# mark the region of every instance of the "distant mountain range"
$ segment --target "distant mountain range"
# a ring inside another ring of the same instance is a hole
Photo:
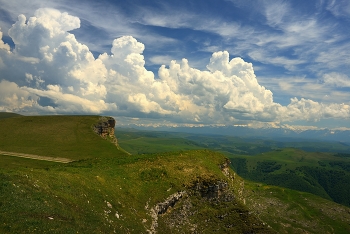
[[[181,132],[197,134],[206,134],[221,135],[241,137],[254,138],[259,138],[272,140],[277,141],[327,141],[340,142],[345,144],[350,145],[350,130],[332,130],[328,129],[314,130],[296,130],[289,128],[279,127],[281,128],[253,128],[242,126],[227,126],[213,127],[209,126],[201,127],[148,127],[138,126],[128,126],[130,127],[143,130],[168,131],[173,132]]]

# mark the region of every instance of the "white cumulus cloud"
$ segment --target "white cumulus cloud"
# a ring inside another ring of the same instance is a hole
[[[130,35],[117,38],[112,42],[111,52],[102,54],[95,59],[88,47],[78,41],[70,31],[80,27],[80,19],[53,9],[38,9],[28,20],[23,14],[19,16],[17,21],[8,32],[16,46],[13,50],[1,40],[2,33],[0,33],[0,110],[31,113],[79,113],[108,114],[121,117],[140,118],[144,117],[166,120],[170,122],[200,124],[235,124],[235,120],[248,121],[290,122],[300,120],[317,121],[327,118],[349,119],[349,104],[325,104],[306,99],[292,98],[290,105],[284,106],[273,101],[273,92],[259,84],[252,65],[239,58],[230,59],[227,50],[213,53],[206,70],[201,70],[191,67],[187,59],[179,61],[173,60],[167,65],[160,66],[157,76],[146,68],[143,53],[145,46]],[[324,75],[325,83],[348,87],[348,77]],[[158,61],[164,57],[153,58]]]

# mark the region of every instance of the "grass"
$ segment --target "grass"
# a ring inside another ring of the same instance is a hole
[[[343,233],[345,234],[350,232],[350,226],[348,221],[350,220],[350,208],[342,206],[330,201],[311,194],[285,188],[247,181],[244,182],[244,195],[247,205],[250,210],[254,210],[262,220],[267,223],[275,230],[279,233]]]
[[[196,150],[184,152],[146,155],[120,158],[89,159],[67,165],[57,164],[47,168],[29,168],[22,167],[15,170],[0,169],[0,232],[5,233],[74,233],[78,232],[89,233],[111,233],[114,229],[118,233],[145,233],[150,226],[152,221],[146,206],[153,206],[175,192],[183,190],[191,185],[199,178],[214,178],[214,180],[225,180],[218,166],[226,158],[222,155],[208,150]],[[176,233],[191,233],[190,229],[194,224],[198,226],[202,233],[223,233],[232,232],[241,233],[255,222],[257,233],[269,233],[268,225],[279,233],[299,233],[304,230],[313,233],[349,233],[350,209],[310,194],[254,182],[244,181],[236,175],[233,184],[236,200],[232,202],[216,203],[209,203],[195,196],[190,198],[191,206],[186,210],[186,200],[182,201],[174,207],[172,211],[160,216],[159,225],[160,230]],[[179,220],[177,215],[185,210],[191,214],[187,223],[180,223],[178,229],[169,228],[169,220]],[[263,226],[259,225],[260,221],[257,216],[267,224]],[[247,205],[242,204],[243,199]],[[236,225],[228,228],[232,224]]]
[[[251,171],[257,167],[257,163],[261,161],[273,161],[277,162],[282,165],[281,169],[277,170],[276,173],[281,171],[292,170],[296,169],[297,167],[304,166],[319,166],[319,161],[338,161],[340,157],[336,157],[333,153],[312,152],[308,152],[301,150],[293,148],[283,148],[285,149],[280,149],[269,152],[253,155],[252,156],[236,155],[234,157],[244,158],[248,160],[248,170]]]
[[[2,155],[0,153],[0,159],[1,165],[0,163],[0,168],[7,169],[16,169],[21,167],[32,168],[48,168],[57,165],[58,163],[31,159],[15,157]]]
[[[49,230],[58,233],[86,232],[93,233],[108,233],[115,229],[121,232],[141,233],[151,225],[151,219],[145,207],[147,204],[151,207],[173,193],[183,190],[192,185],[194,180],[201,178],[211,178],[215,180],[221,180],[225,179],[218,166],[224,159],[223,155],[208,151],[191,151],[185,152],[122,158],[114,157],[99,159],[90,159],[66,165],[57,165],[46,168],[30,168],[22,167],[15,170],[0,169],[0,196],[1,200],[0,213],[0,231],[7,233],[36,232],[42,233]],[[111,204],[109,208],[107,201]]]
[[[0,127],[6,129],[0,133],[1,143],[1,150],[36,154],[46,156],[59,156],[79,160],[68,164],[63,164],[12,157],[0,155],[0,233],[75,233],[79,232],[86,233],[145,233],[151,226],[153,221],[150,215],[150,209],[170,195],[180,191],[189,189],[199,181],[220,181],[226,178],[221,172],[219,165],[225,161],[225,157],[221,154],[206,150],[183,151],[130,156],[119,149],[114,145],[93,133],[91,125],[98,121],[98,116],[38,116],[30,117],[7,118],[0,121]],[[163,141],[169,145],[171,141]]]
[[[309,141],[301,141],[297,142],[294,140],[289,142],[287,141],[274,141],[265,139],[261,139],[245,137],[234,137],[230,136],[210,135],[183,134],[182,137],[190,140],[205,146],[209,148],[214,150],[219,151],[227,155],[233,154],[250,155],[254,155],[275,150],[275,149],[290,148],[295,148],[300,149],[304,151],[311,152],[321,152],[350,153],[350,146],[346,144],[338,142],[329,142],[317,141],[313,142]]]
[[[0,119],[10,118],[17,117],[22,116],[20,115],[15,113],[7,112],[0,112]]]
[[[286,148],[287,149],[277,150],[252,156],[236,155],[230,155],[233,168],[243,177],[254,181],[267,183],[273,185],[294,189],[301,191],[308,192],[339,203],[345,205],[350,206],[350,197],[349,199],[350,187],[348,183],[350,179],[350,157],[340,157],[333,153],[307,152],[298,149]]]
[[[204,135],[185,133],[154,131],[138,131],[134,129],[125,129],[119,129],[116,133],[120,141],[120,144],[129,149],[133,154],[142,153],[152,153],[159,152],[162,150],[168,151],[186,149],[205,148],[221,152],[228,156],[240,154],[241,155],[255,155],[279,149],[288,148],[294,148],[309,152],[350,153],[350,146],[339,142],[324,142],[320,141],[312,142],[307,141],[299,142],[281,142],[251,138],[238,137],[214,135]]]
[[[304,230],[313,233],[349,233],[350,209],[310,194],[254,182],[245,181],[230,170],[231,179],[223,174],[220,167],[227,159],[222,153],[204,149],[195,149],[184,151],[182,147],[203,147],[189,139],[180,140],[172,135],[145,135],[145,133],[125,133],[120,141],[121,147],[131,149],[135,142],[135,152],[139,152],[140,147],[146,147],[146,152],[155,151],[149,154],[137,154],[130,156],[108,141],[103,139],[92,132],[91,125],[98,121],[98,116],[39,116],[35,117],[20,117],[1,119],[0,126],[5,130],[0,132],[0,150],[70,158],[78,160],[68,164],[40,161],[0,155],[0,233],[147,233],[154,221],[149,210],[176,192],[186,190],[188,194],[165,213],[158,217],[158,233],[191,233],[195,230],[200,233],[274,233],[270,226],[279,233],[299,233]],[[217,199],[207,200],[192,188],[199,183],[214,183],[221,181],[228,183],[228,194],[233,194],[233,200]],[[286,150],[287,160],[294,161],[292,151]],[[313,162],[313,158],[306,155],[303,162]],[[116,136],[124,134],[117,129]],[[327,157],[321,160],[326,162]],[[278,158],[277,152],[274,158]]]
[[[115,146],[104,140],[91,130],[91,126],[98,121],[98,116],[21,116],[21,117],[2,119],[0,122],[1,135],[0,133],[0,150],[13,152],[33,154],[44,156],[69,158],[76,160],[97,157],[107,157],[121,154],[121,151],[118,151]]]
[[[201,149],[206,148],[204,146],[182,137],[182,134],[174,134],[163,132],[138,132],[123,130],[116,130],[116,137],[117,135],[119,145],[128,152],[132,154],[144,154],[165,152],[169,152],[183,150]]]

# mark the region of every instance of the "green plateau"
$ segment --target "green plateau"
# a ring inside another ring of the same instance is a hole
[[[258,171],[264,175],[288,173],[302,167],[317,167],[329,171],[346,171],[345,164],[338,165],[339,161],[344,162],[348,159],[346,154],[328,153],[324,155],[288,148],[251,155],[231,153],[224,149],[231,147],[240,152],[243,147],[255,149],[256,143],[241,142],[235,146],[216,140],[216,147],[211,148],[208,143],[214,139],[207,136],[204,142],[201,136],[195,136],[190,134],[140,131],[131,129],[116,129],[115,134],[118,144],[110,136],[102,137],[94,132],[94,125],[100,121],[101,116],[24,116],[0,113],[0,233],[350,233],[350,209],[345,202],[338,202],[325,190],[320,193],[282,186],[263,179],[251,176],[261,162],[274,161]],[[45,160],[54,158],[66,158],[73,162],[63,163]],[[295,173],[310,180],[310,184],[316,182],[307,177],[304,170]],[[36,155],[44,160],[20,157],[22,155]],[[288,155],[282,164],[278,155]],[[304,154],[304,160],[300,161],[296,155]],[[228,139],[239,143],[240,139]],[[267,157],[270,153],[274,158]]]

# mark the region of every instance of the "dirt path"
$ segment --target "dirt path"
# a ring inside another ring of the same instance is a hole
[[[65,158],[56,157],[52,157],[42,156],[30,154],[18,153],[14,152],[0,151],[0,155],[12,156],[17,157],[33,159],[38,160],[49,161],[63,163],[68,163],[73,162],[73,160]]]

